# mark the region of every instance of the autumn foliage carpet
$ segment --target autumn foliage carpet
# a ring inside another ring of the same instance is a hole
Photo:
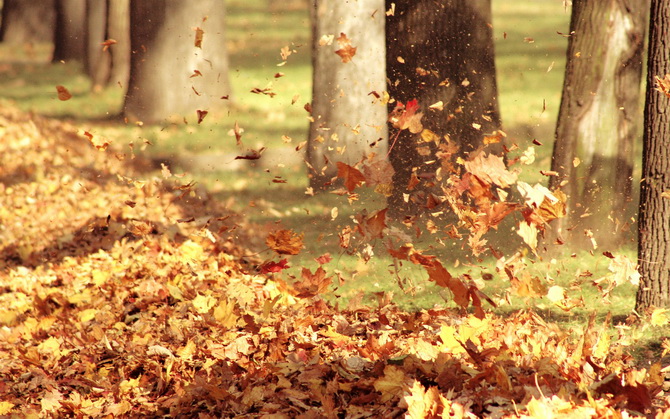
[[[23,417],[264,417],[268,418],[369,417],[617,417],[643,415],[667,418],[668,400],[661,397],[662,373],[658,363],[647,369],[635,369],[624,339],[592,321],[583,331],[563,331],[531,312],[519,312],[504,318],[488,313],[481,319],[461,311],[443,309],[406,313],[381,297],[375,307],[352,305],[342,311],[329,306],[317,293],[322,290],[298,283],[290,285],[241,263],[248,242],[265,240],[263,233],[190,184],[184,184],[165,167],[161,173],[145,171],[146,163],[124,144],[124,150],[68,124],[4,108],[0,110],[0,390],[0,415]]]

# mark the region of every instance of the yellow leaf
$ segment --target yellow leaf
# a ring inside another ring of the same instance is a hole
[[[550,287],[547,292],[547,297],[551,302],[556,303],[563,301],[566,297],[564,288],[556,285]]]
[[[109,279],[111,275],[110,271],[95,270],[93,271],[92,272],[92,279],[93,283],[97,286],[101,286],[106,283]]]
[[[466,351],[456,338],[457,333],[455,328],[451,326],[443,325],[442,324],[439,336],[442,341],[442,344],[439,350],[443,351],[446,349],[452,354],[464,353]]]
[[[405,373],[400,369],[392,365],[387,365],[384,370],[384,376],[374,382],[374,389],[382,393],[381,402],[387,402],[400,395],[406,386],[406,380]]]
[[[221,323],[221,325],[227,328],[231,328],[235,326],[239,317],[234,311],[235,307],[234,303],[227,300],[221,300],[215,308],[213,314],[216,320]]]
[[[98,310],[96,309],[87,309],[78,313],[79,321],[82,322],[86,322],[91,320],[95,318],[95,314],[96,314]]]
[[[217,304],[217,300],[211,296],[198,295],[191,301],[194,307],[198,313],[203,314],[209,312],[212,307]]]
[[[517,233],[532,250],[534,252],[536,251],[538,242],[537,237],[538,231],[536,226],[528,223],[524,219],[519,223],[519,227]]]
[[[176,352],[179,357],[184,359],[187,360],[191,360],[196,350],[196,346],[194,342],[190,339],[185,346],[177,350]]]
[[[0,415],[5,415],[10,414],[14,406],[14,404],[6,401],[1,401],[0,404]]]
[[[61,357],[60,343],[58,339],[52,336],[42,342],[38,346],[38,351],[43,354],[53,356],[57,358]]]
[[[203,248],[197,243],[191,240],[187,240],[179,248],[180,252],[180,256],[191,260],[192,261],[199,261],[203,259]]]
[[[670,318],[669,309],[655,309],[651,315],[651,324],[655,326],[662,326],[666,325],[670,322]]]
[[[137,388],[139,385],[140,377],[134,379],[124,380],[119,383],[119,392],[124,393],[128,392],[134,388]]]

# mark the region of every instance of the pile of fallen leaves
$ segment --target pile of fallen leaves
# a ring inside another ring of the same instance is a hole
[[[341,311],[330,306],[320,297],[319,272],[304,271],[303,283],[290,284],[273,279],[273,268],[251,270],[241,260],[253,228],[190,183],[182,184],[165,166],[161,173],[141,171],[142,159],[72,125],[0,108],[0,394],[0,414],[21,417],[103,416],[296,417],[505,417],[617,417],[660,412],[669,405],[661,396],[662,372],[659,363],[645,369],[633,368],[624,329],[617,336],[607,324],[596,325],[593,319],[583,331],[563,331],[529,311],[502,318],[488,313],[478,316],[444,308],[413,313],[401,312],[382,294],[374,307],[353,304]]]

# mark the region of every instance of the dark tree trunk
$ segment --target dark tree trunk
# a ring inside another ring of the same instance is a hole
[[[0,27],[0,41],[9,44],[20,44],[36,42],[53,42],[54,37],[55,15],[55,9],[54,0],[4,0],[2,3],[2,23]]]
[[[131,36],[131,60],[129,86],[124,108],[125,115],[132,120],[138,120],[148,123],[158,122],[174,115],[184,116],[195,115],[197,110],[205,110],[226,104],[221,97],[229,94],[228,61],[224,33],[225,10],[222,0],[201,0],[185,2],[180,0],[145,0],[131,2],[130,8]],[[195,45],[197,32],[195,28],[204,30],[201,48]],[[197,75],[196,70],[202,75]]]
[[[478,148],[485,134],[498,130],[501,125],[497,96],[490,0],[449,0],[437,2],[433,0],[421,0],[401,2],[386,0],[387,9],[394,9],[394,14],[387,17],[387,71],[391,98],[404,104],[416,98],[423,112],[423,126],[441,137],[446,136],[460,147],[461,156]],[[435,160],[436,143],[420,144],[420,134],[412,134],[406,130],[400,132],[396,139],[397,129],[391,128],[389,133],[391,149],[390,158],[395,170],[393,194],[388,201],[391,212],[400,215],[423,211],[430,200],[428,194],[433,186],[438,163],[426,163]],[[440,101],[444,103],[443,110],[432,110],[427,107]],[[410,191],[408,187],[411,178],[422,180]],[[409,194],[414,204],[408,205],[405,201],[405,194]]]
[[[54,51],[52,60],[55,62],[61,61],[80,60],[84,60],[86,49],[86,41],[85,37],[86,29],[86,0],[56,0],[56,19],[54,41]]]
[[[349,164],[355,164],[371,151],[381,154],[386,153],[387,125],[387,109],[381,98],[386,88],[384,22],[384,0],[360,0],[353,2],[338,0],[312,0],[313,46],[313,84],[312,117],[307,152],[307,160],[309,164],[310,185],[316,190],[323,189],[337,172],[336,162],[340,161]],[[342,32],[357,50],[351,61],[345,63],[334,51],[344,48],[337,39]],[[331,45],[321,44],[322,36],[335,36]],[[379,145],[373,149],[369,146],[374,143]]]
[[[86,18],[87,28],[87,47],[86,66],[88,74],[92,81],[92,89],[97,92],[111,83],[117,84],[125,89],[127,85],[130,68],[130,53],[129,0],[87,0],[87,14]],[[108,40],[113,40],[117,42],[103,48],[103,43]]]
[[[655,89],[657,77],[670,79],[670,3],[665,0],[651,0],[651,6],[646,103],[644,117],[643,162],[640,202],[638,255],[641,280],[636,299],[636,311],[641,314],[649,306],[670,308],[670,200],[667,195],[670,190],[670,97]]]
[[[637,0],[602,1],[598,0],[575,0],[573,4],[563,94],[558,118],[552,164],[552,169],[560,175],[549,180],[551,189],[562,187],[568,197],[566,218],[556,221],[554,233],[564,242],[577,247],[591,245],[589,236],[593,235],[596,241],[613,247],[622,244],[625,238],[627,220],[632,216],[631,199],[634,143],[639,134],[638,118],[647,9]]]

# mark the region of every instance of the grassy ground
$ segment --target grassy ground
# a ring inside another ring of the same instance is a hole
[[[210,189],[221,199],[259,224],[279,225],[305,233],[307,246],[302,254],[291,259],[292,274],[298,275],[298,266],[316,267],[315,257],[328,252],[334,257],[328,268],[340,272],[347,281],[333,293],[333,300],[342,304],[361,293],[372,302],[378,292],[394,292],[394,302],[407,309],[419,309],[450,301],[447,294],[427,281],[426,273],[414,266],[397,266],[384,255],[379,242],[373,249],[377,256],[365,263],[359,257],[343,254],[339,248],[337,233],[351,221],[350,217],[364,208],[370,210],[383,207],[383,200],[364,192],[360,201],[351,205],[343,198],[328,194],[312,197],[305,195],[307,183],[304,167],[293,149],[306,138],[308,122],[303,105],[310,101],[311,79],[308,12],[303,1],[274,2],[268,10],[268,0],[228,0],[230,18],[228,31],[235,104],[225,112],[212,112],[200,126],[195,123],[195,115],[188,116],[189,124],[140,127],[124,125],[117,117],[122,103],[122,90],[116,85],[98,94],[90,93],[90,86],[79,65],[72,63],[48,64],[49,46],[19,48],[0,45],[0,87],[3,99],[29,111],[71,120],[82,128],[105,135],[119,144],[152,142],[143,152],[151,156],[171,160],[173,171],[187,170],[187,176]],[[559,105],[567,40],[557,32],[568,33],[569,13],[558,0],[526,0],[515,2],[495,0],[493,4],[500,103],[505,127],[511,139],[525,149],[535,138],[545,145],[537,148],[538,160],[522,177],[529,182],[543,181],[539,169],[548,169],[554,126]],[[608,260],[598,252],[593,255],[587,253],[531,263],[530,271],[550,285],[559,284],[569,289],[571,297],[580,298],[589,303],[600,297],[589,281],[607,275]],[[435,235],[425,234],[419,241],[441,255],[455,274],[468,273],[478,279],[484,271],[493,272],[495,263],[494,259],[476,260],[467,257],[457,244],[438,245]],[[239,151],[230,132],[236,122],[244,129],[243,142],[250,148],[268,147],[274,154],[273,164],[257,167],[252,162],[240,164],[233,159]],[[601,318],[609,311],[622,319],[633,309],[634,288],[628,286],[614,291],[609,305],[596,306]],[[509,285],[498,279],[486,283],[485,291],[498,301],[511,300],[514,309],[533,306],[537,301],[509,296]],[[569,327],[584,323],[585,313],[593,309],[593,305],[565,312],[545,301],[546,314]],[[65,85],[75,97],[67,102],[57,101],[55,85]],[[248,93],[254,87],[271,87],[277,95],[273,98]],[[284,67],[276,66],[281,62],[280,49],[285,45],[295,50]],[[521,247],[514,234],[503,228],[509,250]],[[278,70],[286,74],[281,79],[273,78]],[[411,293],[401,291],[399,281]],[[509,235],[514,236],[514,244],[509,245]],[[633,258],[632,249],[622,249]],[[279,177],[287,183],[275,183]]]

